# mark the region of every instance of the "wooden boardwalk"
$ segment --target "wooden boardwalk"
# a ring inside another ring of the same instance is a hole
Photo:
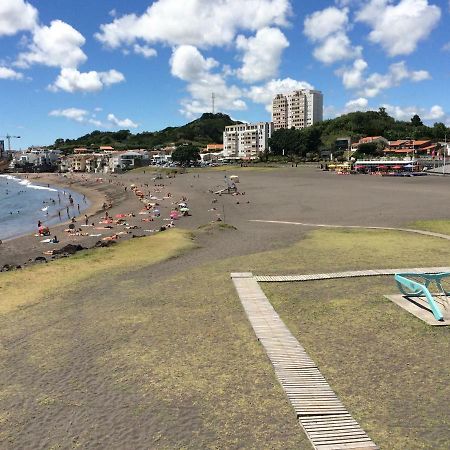
[[[319,450],[374,449],[378,448],[349,413],[328,384],[315,364],[307,354],[304,349],[290,332],[274,309],[261,289],[256,278],[250,273],[233,273],[231,277],[235,286],[244,309],[258,339],[263,346],[273,366],[277,377],[296,413],[300,423],[315,449]]]
[[[450,272],[450,267],[429,267],[425,268],[409,268],[387,269],[362,270],[358,271],[352,271],[329,273],[312,274],[292,275],[262,275],[253,277],[259,282],[292,282],[307,281],[331,279],[375,276],[392,275],[396,273],[402,273],[406,272],[413,273],[429,273]]]

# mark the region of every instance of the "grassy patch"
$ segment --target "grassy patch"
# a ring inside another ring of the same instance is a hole
[[[221,231],[228,230],[232,230],[234,231],[238,229],[235,226],[221,222],[210,222],[210,223],[202,225],[198,227],[198,232],[205,232],[207,233],[212,232],[217,230]]]
[[[333,230],[316,230],[298,244],[279,250],[221,260],[187,270],[180,266],[186,259],[166,263],[163,278],[153,278],[149,261],[165,260],[168,242],[181,239],[171,250],[173,255],[193,246],[187,234],[172,231],[150,238],[133,240],[101,253],[95,252],[34,269],[43,271],[40,278],[34,274],[28,283],[43,297],[56,301],[40,302],[31,309],[14,309],[0,317],[0,335],[7,344],[1,350],[0,393],[0,413],[9,415],[2,435],[17,448],[33,447],[25,439],[40,433],[51,445],[70,446],[75,435],[78,445],[87,447],[95,441],[100,447],[147,448],[232,448],[310,449],[259,342],[255,338],[229,277],[230,272],[252,271],[256,274],[312,273],[366,268],[435,266],[449,264],[450,244],[441,239],[398,232],[374,230]],[[278,312],[321,369],[348,409],[383,449],[448,448],[448,357],[448,329],[430,329],[381,296],[397,290],[392,278],[382,278],[301,283],[272,284],[263,286]],[[69,289],[44,289],[40,286],[51,282],[61,272]],[[44,272],[59,264],[71,266],[60,272]],[[152,255],[159,248],[162,254],[155,259]],[[31,270],[11,275],[26,275]],[[15,282],[27,283],[25,277]]]
[[[450,418],[447,401],[450,395],[450,389],[447,382],[450,372],[450,365],[446,356],[450,350],[450,327],[430,327],[384,298],[382,294],[398,292],[392,277],[373,278],[297,283],[267,283],[262,286],[268,297],[285,322],[316,363],[333,388],[346,406],[380,447],[399,450],[417,448],[450,449]]]
[[[24,270],[2,273],[0,279],[0,314],[9,312],[19,307],[24,307],[37,302],[47,296],[60,295],[69,289],[88,279],[98,277],[105,273],[112,273],[150,265],[178,255],[182,252],[191,248],[194,244],[189,233],[178,230],[172,230],[164,233],[159,233],[154,236],[124,241],[112,247],[89,250],[81,252],[69,258],[55,261],[50,264],[32,266]]]
[[[410,228],[422,230],[430,231],[438,233],[450,235],[450,220],[428,220],[416,221],[408,225]]]

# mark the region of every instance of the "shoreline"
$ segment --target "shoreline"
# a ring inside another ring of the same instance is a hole
[[[34,174],[17,174],[6,174],[11,177],[12,177],[16,180],[27,180],[34,186],[44,187],[49,189],[53,189],[58,191],[66,190],[70,193],[84,196],[86,201],[87,206],[80,208],[80,212],[73,217],[77,218],[88,213],[94,203],[93,198],[94,196],[91,190],[78,189],[78,185],[75,190],[71,185],[59,182],[59,180],[55,180],[50,176],[42,180],[38,177],[29,177]],[[57,216],[53,216],[46,219],[41,220],[42,224],[51,227],[56,227],[68,224],[71,220],[59,221]],[[19,234],[2,239],[3,243],[26,236],[34,234],[34,231],[24,231]]]
[[[150,235],[167,226],[176,195],[166,195],[169,189],[170,181],[162,180],[155,181],[152,176],[153,171],[149,170],[147,174],[140,173],[125,175],[105,174],[100,177],[96,174],[77,173],[73,174],[26,174],[28,180],[34,184],[47,185],[70,190],[86,196],[91,205],[75,217],[75,232],[69,232],[70,219],[50,226],[50,237],[57,236],[58,242],[53,243],[34,233],[31,233],[5,240],[0,246],[0,272],[23,268],[38,262],[48,262],[73,253],[58,253],[69,244],[78,249],[89,249],[106,245],[125,239]],[[159,197],[155,207],[161,210],[157,217],[150,219],[150,212],[142,212],[145,202],[130,188],[134,184],[144,192],[147,202],[153,196]],[[85,224],[84,214],[88,215],[88,224]],[[13,174],[21,178],[25,178],[25,174]],[[111,222],[104,219],[119,219]],[[185,192],[178,193],[180,199]]]

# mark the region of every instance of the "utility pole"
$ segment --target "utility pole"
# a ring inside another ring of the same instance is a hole
[[[211,97],[212,99],[212,113],[215,114],[215,102],[216,96],[214,92],[213,92]]]

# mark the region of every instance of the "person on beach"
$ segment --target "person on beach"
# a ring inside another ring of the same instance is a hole
[[[77,204],[77,209],[79,213],[80,211],[80,206],[81,205]]]
[[[87,227],[88,223],[88,218],[87,214],[84,215],[85,220],[85,224]]]
[[[61,212],[62,211],[58,210],[58,216],[61,221]]]

